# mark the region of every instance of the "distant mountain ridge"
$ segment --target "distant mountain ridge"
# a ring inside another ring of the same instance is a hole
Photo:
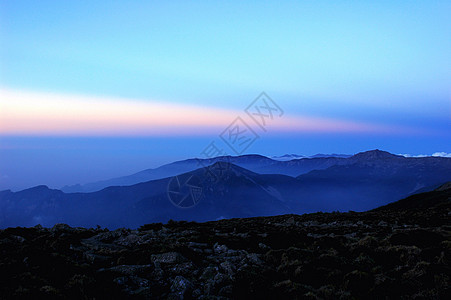
[[[263,156],[253,155],[229,158],[244,164],[265,171],[280,169],[285,172],[296,172],[302,169],[319,168],[295,177],[282,174],[264,174],[225,161],[205,160],[209,165],[197,169],[161,179],[153,180],[128,186],[111,186],[95,192],[85,193],[66,193],[40,186],[18,192],[4,191],[0,192],[0,227],[44,225],[51,226],[56,223],[67,223],[73,226],[91,227],[98,224],[112,228],[123,227],[136,227],[145,223],[158,222],[165,222],[170,219],[179,220],[204,221],[240,217],[265,216],[292,213],[299,214],[320,211],[362,211],[372,209],[406,197],[419,190],[439,185],[451,180],[451,159],[442,157],[410,158],[395,155],[379,150],[374,150],[357,154],[349,158],[322,158],[293,160],[288,162],[274,161]],[[184,205],[195,192],[199,195],[194,205]],[[175,201],[170,195],[178,196]]]
[[[91,192],[100,190],[109,186],[124,186],[131,185],[143,182],[165,178],[188,172],[222,161],[229,162],[248,169],[252,170],[259,166],[269,165],[274,161],[269,158],[259,155],[242,155],[240,156],[223,156],[207,159],[202,159],[196,158],[179,161],[164,165],[154,169],[148,169],[126,176],[81,185],[65,186],[61,190],[65,192]]]
[[[367,160],[382,159],[386,159],[403,158],[403,156],[393,154],[389,152],[376,149],[376,150],[361,152],[354,155],[352,157],[353,160]]]
[[[148,169],[126,176],[80,185],[65,186],[61,188],[62,191],[70,193],[75,192],[90,192],[97,191],[109,186],[125,186],[147,181],[160,179],[195,170],[195,169],[207,166],[219,161],[225,161],[261,174],[281,174],[295,177],[313,170],[324,169],[337,164],[344,164],[351,163],[343,159],[352,157],[351,155],[339,154],[319,154],[309,157],[292,154],[281,156],[282,159],[270,158],[261,155],[251,154],[250,155],[232,156],[223,156],[206,159],[190,159],[179,161],[164,165],[154,169]]]
[[[3,214],[0,218],[0,227],[4,227],[16,225],[29,226],[40,224],[47,226],[51,224],[63,222],[79,226],[94,226],[98,224],[110,227],[136,227],[151,221],[159,222],[171,219],[205,221],[226,218],[281,214],[288,213],[292,210],[286,200],[289,196],[280,188],[272,188],[271,185],[290,183],[294,185],[296,179],[282,175],[261,175],[231,164],[218,162],[209,167],[214,167],[220,164],[226,165],[225,170],[219,182],[212,181],[206,167],[178,175],[177,180],[183,181],[194,176],[199,178],[199,184],[202,190],[202,198],[196,206],[191,208],[178,207],[172,204],[168,198],[168,187],[172,178],[168,178],[122,187],[109,187],[97,192],[87,193],[63,193],[62,191],[49,189],[45,186],[40,186],[14,193],[9,191],[0,192],[0,208]],[[284,195],[278,194],[279,189]]]
[[[317,154],[310,156],[301,155],[293,154],[287,154],[280,156],[271,156],[270,158],[274,160],[282,161],[286,161],[290,160],[306,158],[327,158],[331,157],[346,158],[350,157],[353,155],[343,154],[338,154],[332,153],[334,154]]]
[[[323,203],[322,208],[327,209],[334,209],[341,210],[345,207],[355,206],[357,211],[366,210],[395,201],[420,191],[426,191],[435,186],[451,180],[451,159],[442,157],[408,158],[391,154],[383,151],[371,151],[373,152],[360,153],[348,158],[349,164],[335,165],[323,170],[315,170],[297,177],[302,187],[302,196],[315,195],[319,207],[319,203]],[[331,201],[335,198],[342,201]],[[320,192],[323,188],[324,192]]]

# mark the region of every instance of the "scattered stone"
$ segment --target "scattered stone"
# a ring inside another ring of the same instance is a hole
[[[66,224],[63,224],[59,223],[61,224],[56,224],[51,228],[51,232],[55,233],[72,232],[73,232],[73,228]]]
[[[185,262],[188,260],[178,252],[166,252],[168,253],[156,254],[152,255],[151,258],[152,262],[156,263],[165,264],[172,264]]]
[[[271,248],[265,244],[260,242],[258,245],[260,249],[264,250],[268,250]]]
[[[90,263],[93,264],[104,264],[109,262],[110,258],[110,257],[102,255],[100,255],[92,253],[85,253],[84,255],[86,260]]]
[[[224,253],[228,251],[228,247],[225,245],[220,245],[217,243],[216,243],[213,248],[214,252],[217,253]]]
[[[21,236],[12,235],[11,238],[14,241],[21,244],[25,242],[25,238],[24,238]]]
[[[451,241],[449,219],[450,206],[443,205],[436,209],[351,213],[323,213],[226,220],[196,224],[179,222],[171,225],[153,224],[143,226],[138,230],[119,229],[115,230],[73,228],[61,223],[51,228],[10,228],[0,231],[0,276],[5,284],[0,286],[1,298],[10,299],[72,298],[77,299],[236,299],[292,299],[301,298],[324,299],[377,299],[387,297],[405,299],[419,298],[448,299]]]
[[[124,275],[131,276],[129,275],[148,274],[152,271],[154,265],[118,265],[120,266],[115,266],[110,268],[104,269],[100,269],[99,272],[111,272],[118,273]]]
[[[235,273],[236,269],[235,265],[234,265],[229,261],[225,261],[220,264],[221,269],[230,277],[233,277]]]
[[[263,261],[260,259],[258,254],[254,253],[251,253],[247,255],[247,258],[250,263],[258,265],[263,264]]]
[[[218,272],[218,268],[215,266],[209,266],[205,268],[200,278],[207,281],[210,280],[211,280],[215,277]]]
[[[173,279],[172,284],[170,288],[171,292],[179,296],[179,299],[184,299],[189,292],[192,288],[193,287],[192,283],[182,276],[176,276],[174,280]]]
[[[287,225],[292,226],[290,225],[295,225],[295,220],[293,216],[292,216],[286,220],[285,223]]]

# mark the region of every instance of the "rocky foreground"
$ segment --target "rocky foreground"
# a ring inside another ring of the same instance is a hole
[[[323,298],[327,299],[378,298],[426,298],[451,299],[451,223],[451,207],[449,200],[429,208],[411,209],[383,209],[362,213],[323,213],[225,220],[203,223],[174,222],[146,225],[137,230],[121,229],[115,230],[74,228],[61,224],[49,229],[38,226],[31,228],[10,228],[0,231],[0,298],[72,298],[83,299],[128,298],[215,299],[238,298]]]

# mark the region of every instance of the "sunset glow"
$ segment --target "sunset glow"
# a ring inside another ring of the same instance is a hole
[[[158,101],[149,101],[128,99],[27,92],[10,90],[0,90],[0,134],[7,135],[22,135],[26,134],[37,135],[106,135],[110,136],[131,135],[153,136],[158,135],[205,135],[217,133],[228,126],[237,116],[246,115],[243,111],[223,109],[184,104],[177,104]],[[270,125],[272,130],[282,132],[349,132],[404,133],[415,130],[406,128],[396,128],[385,125],[333,119],[321,118],[310,116],[288,116],[281,118],[273,118]]]
[[[196,157],[212,142],[231,155],[237,154],[223,138],[236,120],[242,120],[257,139],[241,153],[269,156],[282,156],[286,154],[311,155],[322,153],[354,154],[366,150],[377,149],[414,156],[436,153],[450,153],[451,127],[450,77],[451,1],[281,1],[169,1],[21,1],[0,1],[0,189],[19,189],[42,183],[55,187],[121,176],[178,160]],[[263,91],[284,112],[265,119],[267,127],[257,124],[260,117],[246,111]]]

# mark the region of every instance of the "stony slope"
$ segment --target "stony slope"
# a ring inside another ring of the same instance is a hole
[[[360,213],[322,213],[224,220],[204,223],[170,222],[166,224],[151,224],[143,226],[138,230],[120,229],[116,230],[72,228],[65,225],[58,225],[50,229],[40,227],[26,228],[11,228],[0,231],[0,295],[5,298],[68,298],[101,299],[105,298],[170,299],[241,299],[260,298],[299,299],[349,299],[362,298],[417,299],[421,298],[450,299],[451,226],[450,222],[451,206],[447,197],[429,207],[394,209],[383,209]]]

